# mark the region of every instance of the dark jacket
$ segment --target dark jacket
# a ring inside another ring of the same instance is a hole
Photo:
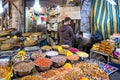
[[[72,30],[71,26],[67,25],[64,25],[60,27],[59,27],[58,31],[59,43],[61,45],[70,45],[72,48],[72,43],[74,39],[75,35],[74,36],[73,29]]]

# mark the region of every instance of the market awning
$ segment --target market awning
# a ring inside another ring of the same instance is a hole
[[[120,31],[120,16],[119,18],[120,12],[120,1],[118,0],[114,0],[116,3],[116,5],[113,5],[106,0],[92,0],[92,4],[91,17],[91,33],[93,33],[97,31],[101,33],[103,38],[103,39],[107,39],[111,34],[115,33],[119,33]]]

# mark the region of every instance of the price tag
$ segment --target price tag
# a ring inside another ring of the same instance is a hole
[[[13,36],[14,39],[18,38],[16,37],[18,36]]]
[[[22,50],[17,53],[18,57],[20,55],[26,55],[26,52]]]
[[[66,55],[67,56],[73,55],[73,53],[69,51],[68,51]]]
[[[58,46],[58,51],[60,51],[64,49],[60,46]]]

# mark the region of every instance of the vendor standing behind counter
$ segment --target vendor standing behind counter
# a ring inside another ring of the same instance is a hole
[[[59,40],[58,41],[60,45],[68,45],[72,47],[73,46],[72,42],[74,41],[75,36],[73,30],[70,25],[71,19],[70,17],[66,17],[64,21],[64,22],[63,26],[59,27],[58,30],[58,38]]]
[[[81,51],[89,52],[92,44],[92,40],[91,35],[90,33],[84,33],[81,31],[76,34],[77,37],[76,40],[76,47]]]

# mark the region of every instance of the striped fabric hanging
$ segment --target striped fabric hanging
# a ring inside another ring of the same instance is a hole
[[[113,5],[108,2],[106,1],[108,0],[92,0],[91,16],[91,21],[90,19],[91,23],[91,26],[90,24],[91,28],[91,33],[95,33],[97,31],[101,33],[99,34],[102,34],[103,39],[108,39],[111,34],[116,33],[120,33],[120,1],[118,0],[113,0],[115,1],[117,5]]]

